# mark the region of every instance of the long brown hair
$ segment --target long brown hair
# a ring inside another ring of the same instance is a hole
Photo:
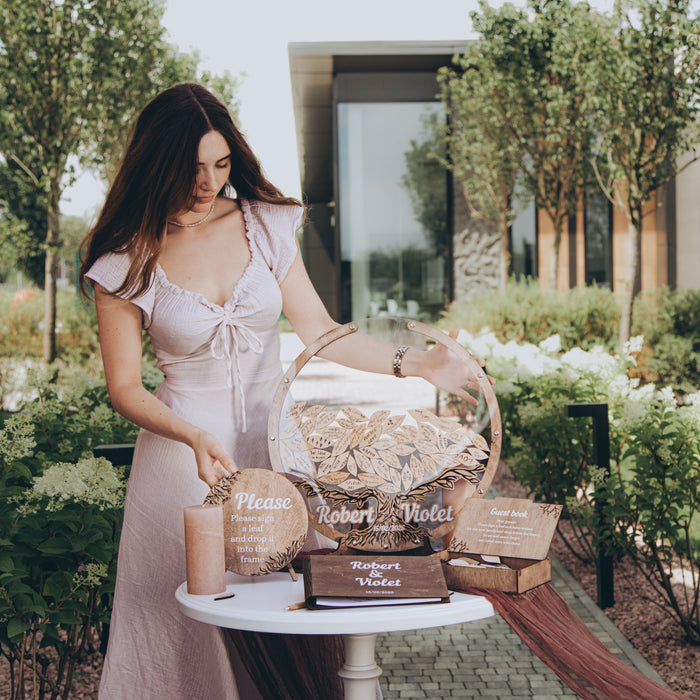
[[[284,196],[264,175],[259,161],[234,123],[226,106],[208,90],[195,83],[182,83],[162,91],[142,110],[135,124],[120,165],[95,226],[89,231],[81,245],[81,281],[96,259],[108,252],[129,252],[133,260],[122,285],[113,292],[131,299],[148,290],[165,237],[168,219],[194,204],[196,181],[196,164],[200,139],[208,132],[217,131],[224,137],[231,151],[231,170],[227,183],[237,195],[279,204],[300,204],[297,200]]]

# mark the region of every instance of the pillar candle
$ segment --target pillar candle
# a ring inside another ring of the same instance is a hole
[[[202,595],[210,595],[225,592],[225,552],[223,522],[223,509],[221,505],[198,505],[185,507],[184,514],[187,590],[189,594]]]

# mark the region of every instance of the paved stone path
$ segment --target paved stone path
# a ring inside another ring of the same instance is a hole
[[[383,672],[380,681],[385,700],[416,698],[477,698],[553,700],[564,697],[577,697],[547,666],[536,657],[502,618],[498,615],[485,620],[430,629],[379,635],[377,642],[377,662]],[[291,389],[295,400],[313,399],[330,403],[345,403],[369,410],[379,408],[434,407],[436,390],[421,380],[397,380],[392,377],[356,372],[314,357],[300,372]],[[661,678],[611,622],[558,560],[552,559],[552,584],[564,599],[614,655],[654,680],[662,682]],[[282,339],[282,359],[288,365],[304,348],[294,334],[283,334]]]

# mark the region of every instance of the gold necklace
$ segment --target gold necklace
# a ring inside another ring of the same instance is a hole
[[[211,208],[207,214],[200,220],[196,222],[186,224],[177,222],[173,220],[168,220],[168,223],[180,227],[185,228],[198,226],[202,224],[208,220],[211,216],[213,212],[216,201],[216,196],[212,202]]]

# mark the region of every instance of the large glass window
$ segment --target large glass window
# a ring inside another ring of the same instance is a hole
[[[530,200],[528,204],[522,208],[516,219],[513,221],[510,232],[511,262],[511,274],[518,278],[538,276],[537,259],[537,241],[536,210],[534,200]]]
[[[345,319],[382,316],[404,316],[417,319],[429,317],[444,306],[447,290],[450,237],[448,227],[446,170],[429,154],[438,148],[435,126],[443,117],[442,104],[429,102],[347,103],[340,102],[337,115],[338,131],[339,214]]]
[[[599,189],[591,187],[586,194],[584,208],[585,262],[585,279],[587,285],[596,285],[612,288],[612,204]]]

